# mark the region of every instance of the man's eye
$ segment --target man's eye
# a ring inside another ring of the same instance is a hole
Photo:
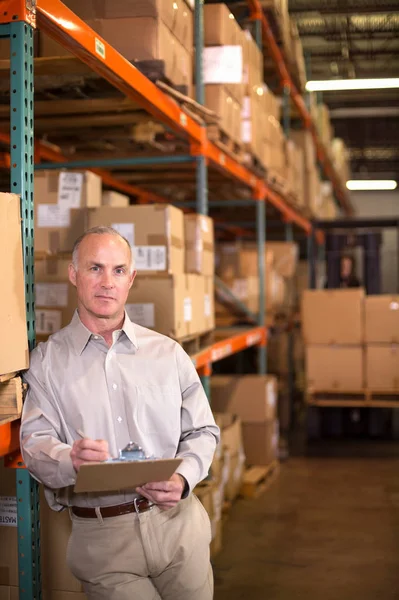
[[[92,266],[90,270],[96,272],[100,269],[99,268],[98,266]]]
[[[125,272],[126,271],[122,268],[118,268],[117,270],[116,268],[116,273],[119,274],[124,274]]]

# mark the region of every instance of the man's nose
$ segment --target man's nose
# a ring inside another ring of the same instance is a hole
[[[111,273],[105,271],[103,274],[102,280],[101,283],[102,287],[107,288],[112,288],[114,284],[113,282],[113,278]]]

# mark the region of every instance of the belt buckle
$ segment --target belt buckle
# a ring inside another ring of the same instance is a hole
[[[134,498],[133,502],[136,514],[140,514],[143,512],[150,511],[153,507],[155,505],[150,503],[150,506],[147,507],[145,511],[143,511],[140,509],[139,502],[142,500],[146,500],[143,498]]]

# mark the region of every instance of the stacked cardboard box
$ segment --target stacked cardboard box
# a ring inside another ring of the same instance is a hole
[[[331,124],[330,115],[329,109],[327,105],[321,103],[317,105],[317,115],[316,126],[319,137],[323,144],[326,150],[329,151],[334,135],[333,128]]]
[[[221,441],[224,458],[225,478],[224,498],[229,502],[234,501],[237,497],[241,486],[244,469],[245,459],[245,455],[243,443],[243,429],[241,420],[239,416],[233,412],[219,411],[216,405],[213,407],[215,420],[221,431]]]
[[[211,126],[209,133],[210,139],[216,139],[221,133],[234,143],[241,144],[241,110],[244,94],[244,35],[233,15],[225,4],[204,5],[204,42],[205,46],[203,54],[204,67],[203,72],[205,87],[205,105],[219,116],[218,128]]]
[[[308,290],[304,292],[302,306],[302,321],[304,341],[306,348],[306,370],[308,387],[316,391],[354,391],[361,390],[364,385],[364,354],[363,347],[364,291],[360,289],[341,289],[339,290]]]
[[[375,391],[399,391],[399,296],[381,295],[379,296],[368,296],[365,300],[365,332],[366,354],[366,384],[369,389]]]
[[[268,465],[277,458],[278,444],[277,399],[277,381],[275,377],[269,376],[248,375],[239,377],[233,376],[218,376],[212,377],[211,384],[212,405],[214,410],[230,415],[235,414],[241,419],[243,436],[244,452],[247,465]],[[252,402],[247,402],[250,397]]]
[[[213,480],[201,482],[194,490],[194,492],[204,507],[209,517],[211,525],[211,534],[210,555],[212,559],[215,556],[221,551],[222,547],[223,523],[222,519],[223,487],[219,482]]]
[[[38,179],[39,194],[36,209],[39,217],[38,224],[36,266],[36,308],[38,335],[43,338],[69,323],[76,306],[76,296],[74,288],[68,283],[68,266],[74,241],[89,228],[103,225],[111,226],[122,234],[132,247],[138,274],[128,298],[127,311],[131,318],[137,323],[178,339],[201,334],[214,328],[214,242],[213,223],[210,218],[198,215],[189,215],[185,218],[182,211],[170,205],[136,205],[121,207],[112,206],[116,197],[108,195],[109,204],[101,207],[101,180],[92,173],[72,173],[72,183],[64,186],[65,173],[52,171],[41,173]],[[51,220],[43,220],[43,206],[49,215],[53,206],[56,210]],[[74,180],[79,176],[80,188]],[[117,195],[116,200],[120,203],[121,199]]]
[[[257,312],[259,308],[258,254],[256,244],[238,242],[231,244],[220,244],[217,248],[216,270],[218,275],[235,295],[253,312]],[[285,293],[284,279],[275,269],[273,265],[273,254],[266,243],[265,248],[265,268],[266,278],[265,282],[266,294],[263,305],[268,310],[273,309],[283,304]],[[216,309],[217,315],[224,315],[229,314],[229,310],[217,302]]]
[[[159,61],[159,71],[175,85],[180,87],[187,95],[192,95],[193,16],[192,10],[184,0],[167,1],[161,0],[152,0],[148,2],[138,2],[134,0],[119,2],[112,0],[66,0],[65,4],[91,27],[97,33],[129,61]],[[40,50],[42,57],[68,55],[68,52],[50,38],[41,33]]]
[[[128,196],[114,191],[104,191],[102,194],[102,205],[104,206],[121,207],[125,207],[129,206],[130,201]]]
[[[296,84],[300,92],[305,92],[305,88],[307,79],[306,74],[306,70],[302,44],[296,23],[290,18],[290,31],[291,53],[291,59],[289,65],[290,70]]]
[[[285,142],[286,176],[288,187],[288,191],[298,207],[305,207],[305,181],[303,163],[304,165],[303,153],[302,149],[295,144],[292,140],[286,140]]]
[[[297,147],[302,150],[302,158],[303,196],[304,200],[302,205],[307,209],[311,216],[318,216],[322,200],[321,196],[320,179],[316,163],[316,159],[315,148],[312,136],[310,132],[306,130],[297,131],[293,130],[290,133],[290,139],[294,141]]]
[[[0,278],[3,283],[2,290],[2,310],[0,316],[1,343],[0,348],[0,375],[11,373],[28,368],[29,362],[24,276],[23,255],[21,232],[20,198],[14,194],[0,193],[0,252],[1,256],[0,267]]]

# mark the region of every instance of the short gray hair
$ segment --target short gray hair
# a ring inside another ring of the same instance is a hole
[[[85,238],[90,235],[112,235],[117,237],[124,241],[127,245],[130,251],[131,260],[130,261],[130,274],[132,274],[134,270],[134,260],[133,251],[131,246],[128,240],[123,236],[115,229],[109,226],[96,226],[86,231],[75,241],[72,252],[72,264],[77,272],[78,266],[78,257],[79,249],[80,245]]]

